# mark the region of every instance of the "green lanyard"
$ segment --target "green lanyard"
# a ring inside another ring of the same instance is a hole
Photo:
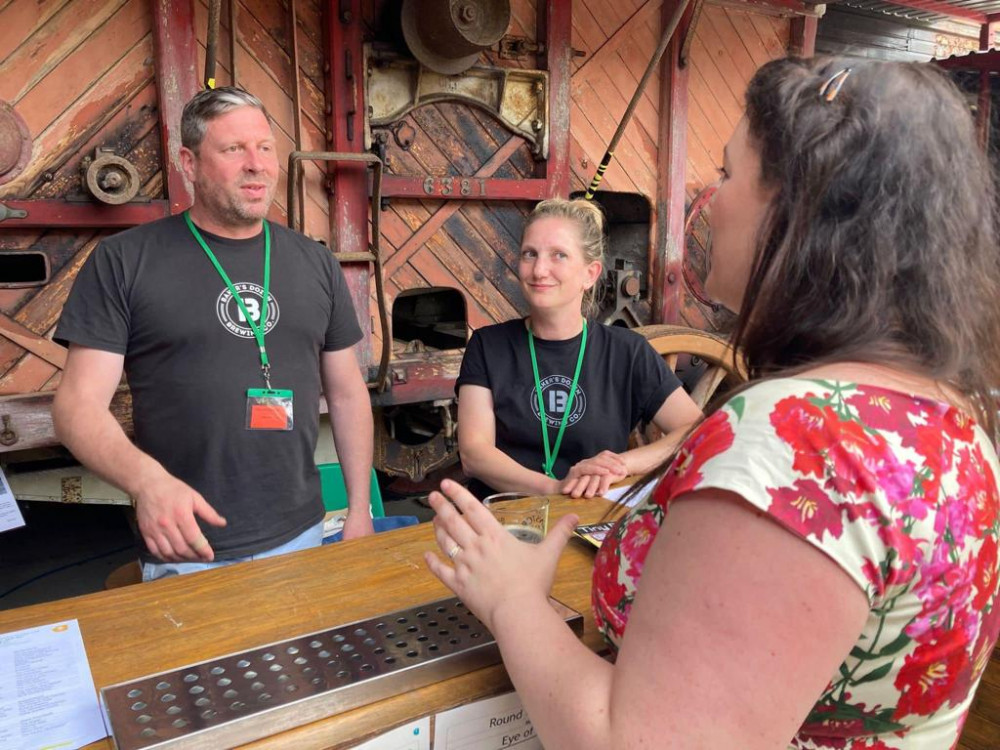
[[[265,347],[265,328],[269,295],[270,273],[270,252],[271,246],[268,222],[263,220],[264,240],[264,260],[263,295],[259,318],[259,325],[255,323],[246,306],[227,274],[189,216],[189,211],[184,211],[184,218],[191,233],[203,250],[226,285],[239,307],[253,333],[259,348],[262,374],[267,388],[271,388],[269,376],[270,372],[270,366]]]
[[[567,424],[568,417],[571,412],[584,357],[587,340],[587,323],[584,319],[580,348],[570,391],[557,435],[554,448],[550,450],[547,421],[532,331],[529,325],[527,332],[529,347],[536,390],[537,400],[541,417],[541,426],[545,459],[542,468],[545,474],[551,478],[556,478],[552,471],[558,455]]]

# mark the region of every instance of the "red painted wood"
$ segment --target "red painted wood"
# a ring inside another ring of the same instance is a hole
[[[739,34],[733,26],[725,9],[720,7],[709,6],[704,8],[696,31],[709,49],[725,49],[732,66],[732,72],[736,74],[744,87],[745,87],[759,66],[751,57]]]
[[[406,380],[402,382],[393,382],[389,391],[382,394],[372,394],[372,406],[413,403],[454,398],[455,394],[454,389],[460,363],[460,358],[451,358],[447,361],[439,355],[432,361],[416,363],[394,364],[391,369]]]
[[[193,0],[153,0],[153,31],[163,161],[171,213],[179,213],[192,204],[192,194],[181,170],[179,158],[180,140],[180,123],[183,106],[199,89],[198,76],[195,68],[197,58]]]
[[[326,7],[327,48],[329,56],[328,99],[330,110],[327,126],[330,139],[329,150],[344,153],[362,153],[364,149],[364,93],[362,63],[362,0],[351,0],[346,4],[336,0],[328,0]],[[332,164],[331,228],[335,252],[366,252],[369,245],[369,219],[368,170],[363,164]],[[357,348],[363,368],[373,362],[371,319],[368,308],[370,277],[368,263],[344,263],[342,267],[362,329],[363,337]],[[348,9],[342,16],[341,7],[345,5]]]
[[[538,22],[539,36],[544,34],[546,47],[541,60],[543,68],[549,70],[549,152],[547,161],[543,163],[544,174],[549,183],[548,197],[568,197],[570,173],[569,160],[570,108],[570,67],[572,20],[572,0],[539,0]]]
[[[5,229],[42,228],[49,229],[60,227],[89,228],[126,228],[164,217],[170,214],[171,204],[163,200],[153,200],[143,203],[130,203],[114,206],[89,201],[76,203],[60,200],[4,200],[2,204],[10,210],[25,210],[28,216],[22,218],[6,218],[0,226]]]
[[[382,197],[406,197],[423,199],[474,200],[541,200],[549,196],[549,181],[541,178],[520,180],[453,176],[440,176],[414,177],[398,175],[386,175],[382,182]]]
[[[762,11],[790,11],[794,14],[815,14],[814,6],[798,0],[730,0],[726,3],[731,7],[745,7],[749,12],[758,9]],[[904,3],[897,3],[893,0],[894,4],[906,4]]]
[[[680,302],[682,297],[681,268],[684,234],[687,122],[688,96],[688,70],[679,66],[679,55],[683,40],[690,31],[694,7],[689,5],[662,60],[660,101],[662,126],[658,154],[658,183],[656,220],[657,228],[653,309],[656,323],[674,323],[680,321]],[[667,0],[663,7],[662,24],[666,26],[679,4],[679,0]]]
[[[800,57],[813,57],[815,53],[815,47],[818,19],[813,16],[799,16],[791,20],[790,31],[789,52]]]
[[[952,70],[991,71],[1000,70],[1000,50],[994,49],[988,52],[972,53],[962,56],[932,61],[937,65],[943,68]]]

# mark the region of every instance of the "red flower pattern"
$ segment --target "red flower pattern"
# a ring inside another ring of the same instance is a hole
[[[981,547],[976,566],[976,574],[974,580],[975,596],[973,600],[973,608],[979,611],[984,610],[988,602],[996,596],[998,580],[998,551],[996,539],[992,536],[988,536]]]
[[[813,535],[819,537],[828,534],[835,539],[841,536],[843,528],[842,519],[843,511],[815,481],[808,479],[800,479],[793,486],[766,490],[772,499],[768,512],[774,517],[783,521],[790,528],[804,536]]]
[[[742,393],[740,408],[720,408],[691,435],[650,500],[631,510],[600,551],[594,566],[594,609],[599,625],[614,643],[623,637],[634,591],[662,517],[673,499],[706,483],[740,492],[775,520],[820,548],[837,549],[834,557],[866,590],[872,605],[870,621],[849,658],[831,680],[792,745],[813,750],[897,750],[902,747],[929,750],[938,744],[920,741],[920,727],[927,716],[944,716],[957,732],[1000,632],[1000,567],[998,541],[1000,506],[992,450],[966,414],[946,404],[881,388],[799,380],[764,383]],[[745,458],[745,470],[734,473],[732,461],[711,465],[709,460],[727,451]],[[758,496],[745,489],[759,485]]]
[[[967,650],[968,642],[962,630],[940,628],[930,634],[929,639],[922,643],[907,657],[894,682],[901,694],[894,714],[897,718],[906,715],[928,716],[940,708],[949,697],[957,678],[969,659]]]
[[[734,433],[726,411],[719,410],[706,419],[692,434],[679,451],[663,480],[654,492],[654,498],[661,507],[665,507],[667,498],[672,499],[680,496],[696,487],[702,478],[701,469],[707,461],[729,449],[733,445]]]

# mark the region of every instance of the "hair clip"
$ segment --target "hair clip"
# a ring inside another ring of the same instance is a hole
[[[844,83],[853,69],[849,67],[840,70],[828,78],[821,86],[819,90],[819,95],[821,99],[831,103],[838,95]]]

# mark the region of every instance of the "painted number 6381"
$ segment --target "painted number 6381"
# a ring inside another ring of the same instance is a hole
[[[473,197],[486,195],[486,181],[482,178],[436,177],[427,176],[423,183],[424,192],[428,195],[438,195],[446,197],[452,196]]]

